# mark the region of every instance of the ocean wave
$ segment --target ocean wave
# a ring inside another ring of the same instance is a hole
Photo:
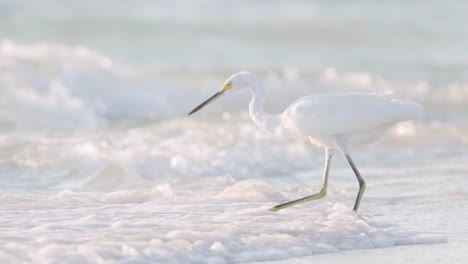
[[[192,120],[184,117],[133,128],[115,128],[76,134],[52,134],[10,133],[0,136],[1,161],[0,168],[4,173],[0,175],[0,181],[6,186],[15,186],[20,189],[34,186],[38,188],[97,190],[105,191],[138,188],[151,181],[162,182],[173,182],[183,185],[198,181],[199,187],[206,190],[212,187],[209,183],[202,183],[199,178],[214,177],[231,177],[236,180],[254,178],[275,180],[287,176],[293,180],[298,180],[302,172],[311,171],[315,174],[321,174],[324,152],[308,143],[281,138],[269,134],[259,129],[248,119],[231,122],[227,120],[221,122],[213,121]],[[468,141],[464,128],[458,125],[434,123],[426,124],[403,123],[388,131],[382,140],[375,144],[362,149],[352,149],[356,159],[365,164],[404,164],[407,156],[409,162],[417,162],[424,164],[441,155],[463,156],[467,154],[465,148]],[[15,178],[14,184],[10,181],[11,177]],[[341,167],[347,166],[339,163]]]
[[[82,46],[73,47],[49,44],[23,45],[7,40],[0,42],[0,84],[3,88],[0,92],[3,99],[0,105],[2,112],[0,120],[4,128],[45,129],[43,128],[72,129],[94,128],[104,126],[113,120],[121,120],[146,117],[163,117],[172,111],[172,107],[168,104],[166,97],[170,95],[169,88],[167,93],[160,91],[164,87],[171,87],[174,82],[151,79],[132,68],[116,63],[112,59],[92,51]]]
[[[188,110],[216,90],[220,84],[230,73],[229,69],[216,70],[212,73],[200,71],[163,71],[135,65],[125,65],[83,46],[69,46],[43,43],[43,44],[24,45],[8,40],[3,40],[0,44],[0,94],[3,99],[0,102],[0,127],[5,130],[18,129],[28,130],[39,129],[87,129],[108,126],[116,121],[123,122],[132,122],[136,120],[161,120],[185,115]],[[393,92],[398,97],[416,100],[423,104],[430,112],[429,119],[433,120],[448,116],[466,112],[467,107],[468,87],[466,83],[454,82],[438,85],[425,81],[402,83],[392,82],[368,73],[340,72],[332,68],[328,68],[319,73],[305,72],[293,69],[265,70],[259,69],[257,73],[264,78],[269,89],[267,107],[273,111],[280,111],[297,98],[306,94],[324,92]],[[219,103],[213,104],[203,115],[219,116],[222,112],[245,113],[248,99],[244,96],[232,96],[231,99],[225,98]]]

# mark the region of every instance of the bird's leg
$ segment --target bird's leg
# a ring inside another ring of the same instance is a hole
[[[324,198],[327,192],[328,178],[331,159],[332,159],[332,155],[331,151],[326,150],[325,154],[325,164],[324,173],[323,184],[322,188],[320,192],[303,198],[278,205],[268,210],[275,212],[292,206],[310,201],[319,199]]]
[[[353,161],[348,153],[346,153],[345,156],[353,170],[358,180],[359,184],[359,190],[355,203],[353,210],[353,211],[357,212],[362,198],[364,192],[366,188],[366,183],[365,181],[358,170]]]
[[[365,192],[366,187],[366,183],[352,160],[346,145],[345,142],[344,138],[340,136],[339,135],[336,139],[336,141],[337,145],[340,150],[345,156],[350,165],[358,180],[359,184],[359,190],[355,203],[353,210],[353,211],[357,212],[364,192]]]

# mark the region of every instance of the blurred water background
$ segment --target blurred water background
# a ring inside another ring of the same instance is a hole
[[[312,261],[303,257],[324,253],[317,261],[330,262],[345,257],[351,262],[382,260],[421,258],[426,263],[447,260],[451,263],[466,263],[468,238],[468,101],[468,33],[465,1],[262,1],[116,1],[0,0],[0,258],[3,263],[29,262],[48,263],[66,260],[77,263],[114,262],[222,263],[282,260],[298,257],[297,262]],[[226,77],[241,70],[254,72],[264,79],[268,88],[267,111],[279,112],[301,95],[324,92],[392,92],[398,97],[417,101],[424,105],[428,114],[422,122],[401,124],[390,130],[382,140],[369,147],[353,150],[354,158],[368,183],[360,217],[350,212],[358,184],[343,159],[333,161],[328,198],[275,214],[265,210],[276,203],[310,194],[320,189],[323,153],[311,145],[270,136],[254,126],[247,113],[248,95],[238,94],[220,100],[196,116],[186,117],[187,112],[218,89]],[[391,245],[434,244],[395,248]],[[348,248],[358,253],[344,253]]]

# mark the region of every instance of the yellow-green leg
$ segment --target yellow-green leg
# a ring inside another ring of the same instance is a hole
[[[326,150],[325,155],[325,166],[324,173],[323,184],[322,188],[320,192],[300,199],[281,204],[274,207],[268,210],[275,212],[295,205],[307,202],[314,200],[320,199],[326,196],[327,191],[328,179],[329,172],[332,155],[331,151]]]

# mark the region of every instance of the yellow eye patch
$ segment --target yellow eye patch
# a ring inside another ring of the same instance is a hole
[[[233,83],[229,82],[227,83],[222,87],[221,91],[224,91],[222,92],[232,89],[232,84]]]

